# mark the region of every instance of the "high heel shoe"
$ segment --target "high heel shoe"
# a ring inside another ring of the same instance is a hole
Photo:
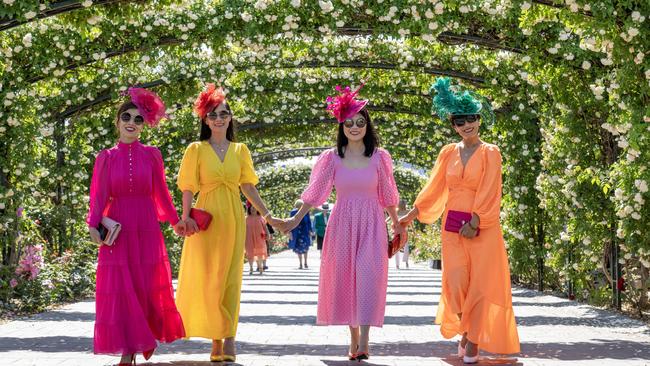
[[[129,366],[136,365],[135,356],[136,355],[131,355],[131,359],[130,362],[126,363],[119,362],[117,366]]]
[[[365,360],[369,359],[369,352],[359,352],[358,354],[357,352],[356,360],[359,362],[363,361],[361,360]]]
[[[356,360],[356,359],[358,355],[359,354],[355,352],[355,353],[348,352],[348,357],[349,361],[353,361]],[[356,350],[358,351],[359,348],[357,344]]]
[[[149,360],[153,354],[155,350],[155,348],[152,349],[144,352],[143,351],[143,356],[145,360]]]
[[[210,357],[210,361],[213,362],[222,362],[223,360],[223,355],[217,354],[211,354]]]
[[[458,357],[462,358],[465,354],[465,349],[462,345],[460,341],[458,343],[458,349],[457,354],[458,352]]]
[[[225,362],[232,363],[236,362],[236,355],[228,355],[224,354],[222,357],[222,361]]]
[[[474,364],[478,363],[479,357],[479,352],[477,349],[477,352],[475,356],[469,356],[465,355],[463,356],[463,360],[464,364]]]

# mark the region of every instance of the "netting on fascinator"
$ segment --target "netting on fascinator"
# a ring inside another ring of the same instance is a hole
[[[167,118],[165,105],[161,98],[155,93],[149,90],[143,88],[129,87],[127,93],[131,99],[132,103],[136,105],[138,111],[142,116],[147,125],[154,127],[158,125],[162,118]]]

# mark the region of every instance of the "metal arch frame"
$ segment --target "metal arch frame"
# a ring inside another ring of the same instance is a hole
[[[0,32],[25,24],[41,19],[51,17],[56,15],[81,9],[83,9],[82,0],[63,0],[51,4],[48,8],[43,11],[38,13],[35,18],[27,20],[20,20],[13,18],[0,22]],[[96,6],[124,2],[132,2],[127,0],[94,0],[92,6]]]
[[[305,148],[301,148],[281,150],[276,150],[268,152],[263,153],[253,154],[253,160],[255,164],[268,164],[276,161],[283,160],[300,157],[310,157],[318,155],[331,147],[307,147]]]
[[[3,22],[0,22],[0,32],[31,22],[60,14],[77,10],[82,8],[81,0],[63,0],[55,3],[51,4],[49,8],[41,12],[33,19],[23,21],[13,18]],[[559,9],[566,9],[566,6],[562,4],[557,4],[552,0],[532,0],[533,3]],[[128,0],[94,0],[93,5],[91,6],[96,6],[123,2],[128,3],[133,2]],[[593,17],[593,13],[590,11],[583,11],[578,12],[581,14],[588,17]]]
[[[85,102],[80,105],[71,107],[56,115],[54,119],[59,120],[71,117],[80,112],[112,100],[111,94],[111,90],[105,89],[96,96],[93,100]],[[334,68],[343,68],[347,67],[364,69],[369,68],[388,70],[399,70],[411,72],[417,72],[416,68],[400,69],[394,65],[388,67],[385,65],[375,64],[365,68],[362,63],[350,63],[347,65],[331,65],[312,63],[308,65],[301,65],[285,68],[300,68],[304,67],[315,68],[325,67]],[[426,73],[433,75],[440,75],[460,78],[464,80],[468,80],[463,73],[452,70],[446,70],[430,68],[425,68]],[[375,110],[387,112],[395,112],[420,115],[419,113],[408,111],[400,111],[396,110],[390,106],[374,106]],[[138,87],[150,88],[166,84],[161,78],[157,80],[141,84],[137,84]],[[478,80],[482,81],[481,85],[484,84],[484,79],[478,77],[474,77],[474,82],[469,80],[471,84],[476,84]]]

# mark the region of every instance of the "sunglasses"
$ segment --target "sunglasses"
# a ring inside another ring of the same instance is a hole
[[[462,127],[463,126],[467,123],[473,123],[477,121],[478,121],[479,117],[478,115],[464,115],[462,116],[458,116],[452,117],[452,124],[458,127]]]
[[[346,119],[344,122],[344,126],[347,128],[352,128],[356,123],[356,125],[358,128],[362,128],[366,126],[367,123],[365,119],[351,120],[353,119]]]
[[[212,120],[221,119],[223,120],[232,115],[228,112],[223,111],[223,112],[218,113],[214,112],[209,112],[206,116],[207,118]]]
[[[134,118],[130,113],[126,112],[125,112],[120,115],[120,120],[125,123],[127,123],[131,121],[133,117],[133,122],[137,125],[142,125],[144,122],[144,118],[140,115],[135,115]]]

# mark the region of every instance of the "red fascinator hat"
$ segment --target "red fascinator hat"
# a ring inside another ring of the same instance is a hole
[[[217,87],[212,83],[208,83],[206,90],[200,93],[194,104],[194,112],[199,118],[204,119],[206,115],[210,112],[225,100],[225,94],[222,87]]]
[[[141,88],[130,87],[127,92],[131,99],[132,103],[136,105],[138,111],[142,116],[147,125],[153,127],[157,126],[162,118],[168,118],[165,112],[166,107],[161,98],[155,93],[147,89]]]
[[[347,119],[352,117],[366,106],[369,100],[363,100],[355,99],[358,93],[365,83],[362,83],[355,91],[351,91],[350,86],[343,88],[340,85],[335,87],[339,94],[338,96],[328,96],[326,101],[327,103],[327,110],[336,118],[339,123],[343,123]]]

